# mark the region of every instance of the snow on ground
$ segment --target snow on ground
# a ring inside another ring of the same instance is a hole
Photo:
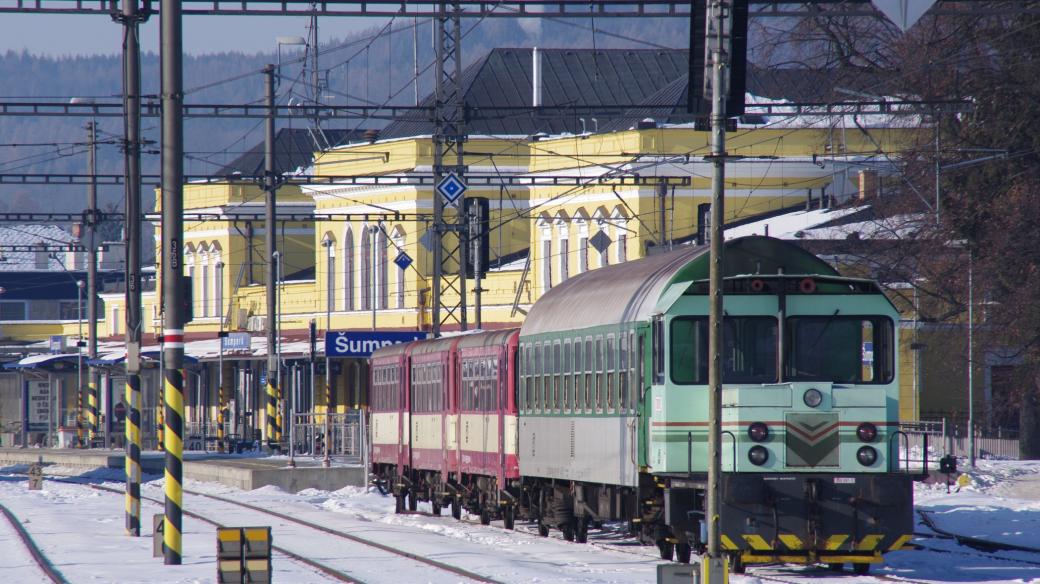
[[[531,526],[519,524],[516,532],[505,531],[498,522],[482,527],[473,516],[462,522],[445,517],[393,513],[393,500],[374,491],[351,487],[332,492],[309,490],[292,495],[272,487],[244,492],[213,483],[188,482],[185,488],[251,503],[452,564],[506,582],[654,582],[657,549],[636,545],[619,526],[590,531],[590,544],[565,543],[555,530],[550,538],[539,538]],[[123,535],[123,497],[76,485],[47,481],[43,491],[28,492],[24,475],[5,474],[25,469],[0,467],[0,500],[11,509],[71,582],[115,582],[206,583],[215,581],[214,527],[185,518],[185,565],[169,568],[151,554],[151,516],[162,511],[156,503],[144,502],[144,537],[134,539]],[[914,485],[917,508],[930,514],[939,527],[963,535],[1040,547],[1040,462],[981,461],[964,488],[947,493],[945,485]],[[316,536],[314,532],[222,502],[186,494],[184,508],[215,517],[226,524],[272,525],[275,543],[358,575],[365,582],[454,582],[466,579],[331,536]],[[924,549],[887,554],[885,564],[872,569],[877,576],[920,582],[956,582],[969,584],[1040,581],[1040,554],[1007,551],[988,553],[966,548],[949,539],[918,537],[913,542]],[[878,577],[831,573],[818,567],[770,566],[750,568],[747,575],[731,577],[734,584],[766,584],[778,580],[819,584],[880,583]],[[9,526],[0,526],[0,582],[36,582],[40,579]],[[326,582],[328,578],[279,555],[274,560],[277,582]],[[120,488],[122,477],[120,471],[103,469],[80,476]],[[143,486],[143,495],[161,498],[162,479],[153,478]],[[80,474],[72,469],[46,468],[48,473]],[[921,523],[914,531],[924,535],[930,530]]]

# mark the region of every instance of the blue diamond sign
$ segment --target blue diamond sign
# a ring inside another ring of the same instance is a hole
[[[401,270],[406,270],[413,263],[412,259],[406,252],[402,251],[396,257],[393,261]]]
[[[467,189],[467,187],[463,180],[453,172],[447,175],[437,184],[436,188],[438,192],[444,199],[447,204],[454,204],[460,198]]]

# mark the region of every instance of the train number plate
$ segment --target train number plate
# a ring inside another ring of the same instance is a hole
[[[833,479],[835,484],[855,484],[856,479],[851,477],[837,477]]]

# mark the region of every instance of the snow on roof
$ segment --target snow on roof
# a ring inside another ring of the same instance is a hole
[[[9,246],[28,246],[42,243],[49,246],[59,246],[73,243],[77,240],[69,233],[55,225],[25,224],[21,225],[0,226],[0,245]],[[0,271],[36,271],[35,252],[28,251],[0,252]],[[64,271],[64,267],[57,257],[49,257],[47,271]]]
[[[781,239],[798,239],[797,233],[802,233],[813,228],[857,212],[863,211],[865,207],[850,207],[837,209],[819,209],[807,211],[797,211],[734,227],[725,228],[725,239],[735,239],[739,237],[754,235],[767,235]]]

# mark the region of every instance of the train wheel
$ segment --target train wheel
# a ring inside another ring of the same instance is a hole
[[[480,523],[483,525],[489,525],[491,521],[491,515],[489,510],[482,508],[480,512]]]
[[[573,542],[575,539],[575,526],[573,522],[567,522],[561,525],[560,527],[564,540]]]
[[[405,508],[405,494],[396,494],[395,497],[395,513],[398,514],[403,513]]]
[[[513,505],[507,505],[502,509],[502,513],[504,528],[509,530],[513,530],[515,526],[515,511]]]
[[[853,566],[853,570],[855,574],[860,575],[865,575],[869,573],[870,569],[870,563],[854,563]]]
[[[730,556],[730,564],[731,572],[735,574],[744,574],[746,570],[746,566],[742,558],[739,554],[734,554]]]
[[[435,516],[441,516],[441,508],[442,508],[440,499],[434,496],[431,500],[432,514]]]
[[[587,543],[588,539],[588,531],[590,522],[588,517],[583,516],[578,518],[575,528],[575,541],[579,543]]]
[[[538,526],[538,532],[540,536],[545,537],[549,535],[550,528],[539,519]]]
[[[844,563],[840,562],[832,562],[827,564],[827,568],[832,571],[841,572],[844,570]]]
[[[408,497],[408,509],[413,512],[417,510],[418,499],[416,494],[414,491],[410,491]]]
[[[657,545],[659,549],[661,559],[668,561],[673,561],[675,548],[674,544],[666,540],[662,539],[663,540],[658,541]]]
[[[454,519],[459,520],[461,519],[461,513],[462,509],[460,500],[456,497],[453,496],[451,502],[451,514]]]
[[[676,561],[680,563],[686,564],[690,563],[692,549],[689,543],[678,543],[676,546]]]

